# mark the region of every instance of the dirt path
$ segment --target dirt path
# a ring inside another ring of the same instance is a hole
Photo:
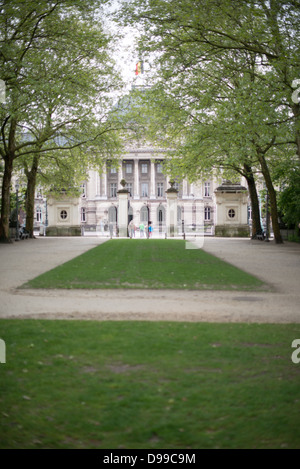
[[[34,240],[28,240],[10,245],[0,245],[0,318],[16,317],[23,318],[87,319],[106,320],[163,320],[188,321],[229,322],[294,323],[300,323],[300,246],[289,242],[279,247],[272,242],[268,243],[243,239],[206,238],[204,245],[205,250],[259,277],[270,285],[270,292],[185,291],[153,290],[20,290],[16,289],[28,280],[104,242],[102,238],[40,238]]]

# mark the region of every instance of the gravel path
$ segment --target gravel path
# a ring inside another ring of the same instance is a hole
[[[269,243],[244,239],[206,238],[204,244],[205,250],[259,277],[269,284],[269,291],[265,292],[218,291],[120,290],[21,290],[17,288],[28,280],[106,241],[100,238],[47,238],[41,237],[35,240],[27,240],[9,245],[0,245],[0,318],[26,318],[120,320],[162,320],[185,321],[229,322],[286,323],[300,323],[300,245],[289,243],[278,246],[273,241]]]

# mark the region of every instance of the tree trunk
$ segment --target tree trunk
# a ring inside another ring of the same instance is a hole
[[[26,229],[29,233],[29,238],[34,238],[34,215],[35,195],[36,181],[38,166],[39,159],[39,155],[35,155],[33,159],[30,172],[25,169],[25,173],[27,178],[27,192],[25,208],[26,208]]]
[[[0,229],[0,243],[7,243],[11,242],[9,229],[10,209],[10,190],[11,182],[13,167],[13,159],[8,156],[5,160],[5,166],[2,184],[2,204],[1,208]]]
[[[10,190],[13,168],[13,164],[15,156],[15,136],[17,124],[16,119],[12,117],[10,124],[9,133],[8,131],[7,151],[4,157],[5,166],[2,184],[2,204],[1,208],[0,229],[0,242],[5,243],[11,242],[9,230],[10,208]],[[2,127],[2,131],[4,131],[4,127]]]
[[[300,104],[296,104],[296,102],[292,107],[293,112],[295,119],[295,134],[297,149],[297,154],[300,161]]]
[[[281,235],[280,230],[278,219],[277,200],[276,196],[276,192],[274,188],[270,174],[263,152],[258,151],[258,156],[260,163],[262,171],[269,194],[270,208],[273,230],[276,244],[282,244],[283,240]]]
[[[251,203],[252,213],[252,238],[261,233],[262,231],[260,212],[259,202],[254,175],[251,167],[246,163],[244,163],[244,177],[246,178],[248,186]]]

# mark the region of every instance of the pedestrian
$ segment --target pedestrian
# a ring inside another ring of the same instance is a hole
[[[133,220],[131,220],[128,226],[129,236],[132,239],[134,237],[135,233],[135,228]]]
[[[141,239],[143,236],[144,238],[144,233],[145,227],[142,221],[139,226],[140,234]]]
[[[148,229],[148,237],[151,238],[152,236],[153,229],[152,224],[152,222],[149,222]]]

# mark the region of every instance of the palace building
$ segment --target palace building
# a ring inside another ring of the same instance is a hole
[[[135,235],[140,236],[139,225],[151,226],[153,237],[166,237],[180,235],[196,235],[249,236],[248,198],[247,189],[242,185],[225,184],[213,178],[190,184],[187,180],[177,181],[170,188],[170,180],[163,171],[163,164],[166,154],[165,150],[159,150],[149,146],[141,146],[135,145],[126,147],[118,167],[107,161],[103,171],[89,170],[87,180],[81,182],[81,197],[70,197],[62,194],[60,198],[52,197],[36,197],[36,220],[35,227],[42,233],[51,236],[70,236],[75,235],[128,236],[127,228],[131,220],[135,227]],[[121,99],[117,105],[118,112],[125,114],[134,102],[137,106],[136,98],[131,93]],[[145,89],[145,84],[140,74],[131,89]],[[120,184],[125,180],[125,188]]]
[[[93,170],[89,171],[87,180],[81,183],[81,197],[70,197],[63,195],[59,198],[49,197],[44,200],[41,196],[36,198],[36,217],[35,228],[40,230],[40,233],[50,236],[94,235],[103,236],[119,236],[120,232],[120,222],[123,213],[123,225],[133,221],[136,236],[140,237],[143,233],[139,231],[140,225],[152,226],[152,237],[166,237],[180,235],[217,235],[220,227],[223,236],[249,236],[248,215],[248,199],[246,187],[238,185],[227,185],[213,179],[191,184],[186,180],[172,184],[172,201],[170,201],[170,181],[163,172],[164,152],[145,147],[127,148],[118,168],[107,161],[102,173]],[[120,205],[121,192],[126,192],[121,185],[124,179],[126,183],[125,188],[128,192],[125,205]],[[126,210],[126,221],[124,221],[123,206]],[[175,212],[171,223],[170,210]],[[123,230],[122,236],[129,234]],[[173,226],[170,233],[170,222]]]

